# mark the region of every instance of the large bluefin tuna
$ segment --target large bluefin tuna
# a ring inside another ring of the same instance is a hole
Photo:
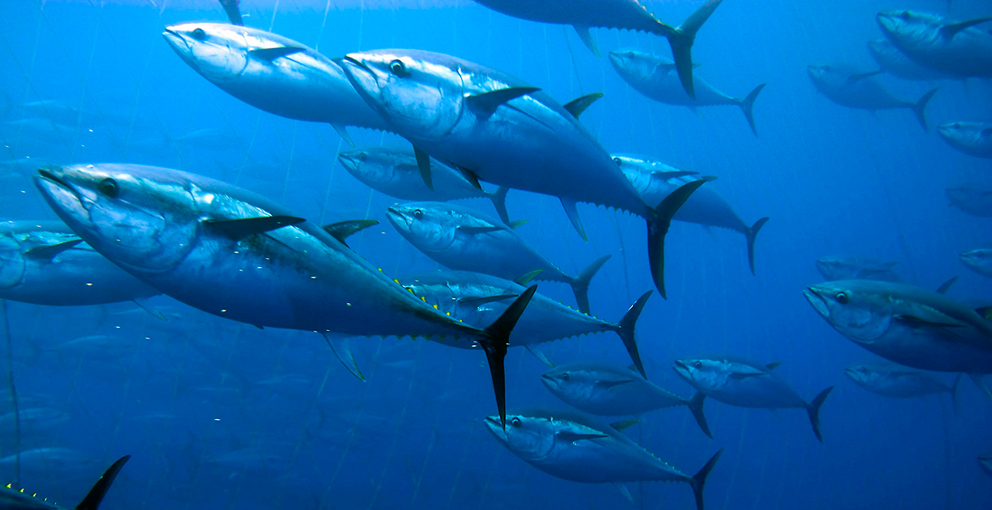
[[[879,66],[881,70],[890,74],[904,79],[918,81],[930,81],[942,79],[959,79],[960,77],[924,66],[909,58],[890,41],[886,39],[873,39],[868,42],[869,53]]]
[[[509,338],[509,347],[524,345],[545,363],[554,366],[538,349],[537,344],[600,332],[613,332],[619,336],[638,371],[644,372],[635,337],[636,323],[651,292],[647,291],[635,302],[618,322],[614,323],[584,314],[540,294],[536,293],[527,308],[521,316]],[[477,273],[450,271],[399,279],[400,283],[414,294],[439,310],[474,326],[489,324],[506,310],[510,303],[526,289],[523,285],[497,277]]]
[[[229,94],[255,107],[270,113],[291,119],[330,123],[349,144],[351,139],[345,128],[351,126],[374,129],[384,129],[385,123],[356,93],[339,65],[308,47],[279,35],[249,27],[214,23],[189,23],[166,27],[163,35],[172,48],[192,69]]]
[[[455,170],[432,159],[430,165],[432,188],[427,186],[421,174],[415,155],[412,150],[381,147],[370,147],[341,152],[338,158],[343,167],[358,180],[377,191],[398,199],[416,201],[444,201],[473,198],[486,198],[491,200],[503,223],[509,223],[505,202],[508,188],[502,187],[492,193],[479,189]]]
[[[858,385],[867,390],[877,394],[892,398],[915,398],[935,394],[949,393],[953,402],[956,402],[956,391],[960,375],[953,385],[949,385],[923,372],[892,364],[877,364],[875,365],[856,365],[845,368],[845,375]]]
[[[974,122],[961,121],[942,124],[937,127],[937,132],[946,143],[957,150],[975,157],[992,158],[992,122]]]
[[[976,76],[981,77],[992,76],[992,31],[975,26],[987,22],[992,18],[982,18],[965,21],[955,21],[933,14],[905,11],[879,12],[876,19],[884,34],[893,44],[914,61],[931,68],[962,77]]]
[[[621,368],[601,363],[579,362],[556,367],[541,375],[542,382],[551,393],[566,403],[584,412],[601,416],[635,415],[659,409],[677,406],[687,406],[700,428],[708,437],[713,438],[703,413],[703,394],[699,393],[691,401],[666,390],[645,379],[641,374],[634,370]]]
[[[458,169],[467,176],[510,187],[559,197],[573,225],[585,237],[576,207],[576,202],[587,202],[632,212],[646,219],[648,226],[648,257],[655,285],[664,298],[664,239],[672,217],[685,200],[702,182],[688,183],[655,207],[645,203],[613,162],[609,154],[578,121],[576,116],[589,104],[588,96],[562,106],[536,88],[512,76],[446,55],[413,50],[381,50],[372,52],[351,54],[344,58],[343,65],[357,90],[386,120],[390,130],[413,142],[423,172],[429,173],[427,154]]]
[[[0,507],[4,510],[57,510],[65,508],[33,495],[26,493],[23,489],[17,490],[9,485],[0,488]],[[79,504],[75,506],[75,510],[97,510],[104,497],[110,488],[125,463],[129,460],[130,456],[124,456],[111,465],[97,481]]]
[[[709,0],[701,6],[678,27],[672,27],[657,20],[639,0],[572,0],[568,2],[517,0],[474,0],[492,9],[514,17],[548,23],[572,25],[583,42],[599,57],[599,52],[589,32],[589,27],[600,27],[642,31],[666,37],[669,41],[682,85],[691,98],[695,96],[692,74],[693,70],[691,50],[697,32],[723,0]]]
[[[984,276],[992,278],[992,249],[976,249],[961,253],[959,256],[963,263],[976,272]]]
[[[484,422],[496,439],[517,456],[542,471],[562,479],[585,483],[609,483],[620,484],[645,481],[682,482],[690,484],[695,497],[697,510],[703,510],[703,490],[706,479],[722,452],[717,452],[693,477],[686,474],[655,456],[614,428],[601,425],[576,413],[565,411],[527,410],[508,415],[508,426],[501,428],[498,416],[488,416]]]
[[[975,373],[992,373],[992,324],[984,316],[985,310],[978,311],[938,293],[901,283],[860,280],[850,280],[823,283],[805,288],[804,295],[816,311],[839,333],[867,350],[896,363],[914,368],[937,371]]]
[[[84,242],[64,224],[54,221],[0,221],[0,299],[47,305],[66,306],[92,305],[135,300],[141,307],[143,298],[161,294],[159,290],[141,281],[108,260]]]
[[[524,292],[493,325],[485,329],[474,328],[441,313],[416,297],[321,228],[292,215],[267,199],[219,181],[170,169],[122,164],[60,166],[40,170],[35,182],[51,207],[81,237],[103,255],[132,274],[178,300],[212,314],[261,327],[272,327],[321,332],[349,370],[360,376],[353,359],[338,335],[417,337],[450,337],[481,345],[487,354],[501,416],[505,411],[503,364],[510,331],[535,289]]]
[[[739,232],[746,236],[748,261],[752,274],[754,273],[754,243],[758,233],[769,218],[761,218],[750,226],[743,222],[730,205],[712,187],[706,186],[693,193],[674,216],[674,220],[694,223],[709,227],[725,228]],[[658,203],[675,190],[688,183],[705,178],[696,177],[694,172],[687,172],[650,158],[635,155],[613,154],[612,158],[646,203]]]
[[[740,359],[729,359],[725,357],[720,359],[688,359],[675,361],[674,370],[698,391],[706,396],[727,404],[740,407],[773,409],[788,408],[800,408],[806,410],[816,438],[823,442],[820,430],[819,411],[825,399],[833,388],[829,387],[822,391],[809,403],[800,396],[780,377],[772,372],[778,363],[763,365]]]
[[[590,313],[588,294],[590,281],[610,256],[605,256],[593,262],[576,277],[568,275],[541,255],[510,227],[495,219],[469,208],[447,203],[431,202],[415,202],[390,207],[387,212],[388,220],[404,238],[433,260],[453,270],[477,272],[513,280],[532,272],[539,271],[533,279],[562,282],[571,286],[580,311],[586,314]]]
[[[959,186],[945,189],[945,193],[949,200],[951,205],[970,215],[978,217],[992,217],[992,185],[979,182],[970,182]]]
[[[881,71],[861,72],[845,65],[816,64],[808,66],[807,71],[817,90],[830,100],[845,107],[873,111],[889,109],[909,109],[913,111],[924,130],[928,130],[925,114],[925,107],[938,89],[934,89],[926,93],[916,102],[906,101],[893,96],[873,77]]]
[[[695,88],[695,98],[690,97],[682,87],[675,69],[675,64],[659,56],[645,52],[632,49],[618,49],[610,51],[610,60],[614,68],[624,81],[643,95],[656,101],[672,105],[688,107],[694,109],[698,107],[726,105],[737,106],[741,109],[753,133],[757,135],[753,114],[753,103],[766,84],[760,84],[743,98],[732,97],[717,89],[697,75],[693,77]]]
[[[888,261],[865,257],[841,255],[823,256],[816,260],[816,268],[827,281],[852,280],[874,280],[900,282],[903,278],[892,269],[897,265],[898,261]]]

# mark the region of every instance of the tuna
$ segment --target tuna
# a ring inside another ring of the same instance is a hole
[[[938,126],[937,132],[946,143],[955,149],[969,155],[982,158],[992,158],[992,122],[972,122],[960,121],[958,122],[946,123]]]
[[[981,26],[992,18],[982,18],[965,21],[950,20],[938,15],[905,10],[880,12],[876,18],[883,33],[899,50],[918,63],[936,70],[962,77],[992,77],[992,34],[987,25]]]
[[[958,378],[953,385],[949,385],[923,372],[896,365],[886,364],[876,365],[856,365],[845,368],[845,375],[862,388],[877,394],[892,398],[915,398],[935,394],[949,393],[956,408],[956,393]]]
[[[925,114],[925,107],[938,89],[934,89],[926,93],[916,102],[907,101],[894,97],[873,78],[881,71],[860,72],[850,67],[841,65],[820,64],[808,66],[807,71],[817,90],[833,102],[850,108],[874,111],[890,109],[909,109],[913,111],[924,130],[928,130]]]
[[[984,183],[975,182],[971,182],[955,187],[946,189],[945,192],[949,200],[951,205],[970,215],[978,217],[992,217],[992,186]]]
[[[63,508],[38,497],[25,493],[23,489],[16,491],[10,484],[5,487],[0,487],[0,508],[7,510],[57,510]],[[75,510],[97,510],[104,497],[120,471],[131,456],[124,456],[111,465],[98,480],[80,503],[75,506]]]
[[[872,280],[901,282],[903,278],[892,269],[899,263],[895,261],[887,261],[864,257],[840,255],[820,257],[816,262],[816,266],[821,275],[828,281],[849,280]]]
[[[869,53],[883,71],[903,79],[918,81],[930,81],[942,79],[959,79],[960,77],[924,66],[909,58],[890,41],[886,39],[873,39],[868,42]]]
[[[976,249],[961,253],[959,256],[963,263],[979,274],[992,278],[992,249]]]

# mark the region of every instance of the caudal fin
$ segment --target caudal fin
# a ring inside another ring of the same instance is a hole
[[[742,110],[751,129],[755,136],[757,136],[756,125],[753,116],[753,105],[755,100],[758,95],[766,85],[764,82],[754,89],[742,100],[738,104]]]
[[[812,401],[807,409],[807,410],[814,434],[821,443],[823,442],[820,429],[819,416],[819,410],[825,400],[834,387],[832,385],[819,393]]]
[[[489,326],[483,330],[483,339],[480,343],[485,350],[489,366],[499,413],[501,420],[501,425],[505,428],[506,407],[505,400],[505,376],[504,361],[509,343],[509,337],[518,320],[536,291],[537,285],[530,287],[525,291]]]
[[[746,232],[747,242],[747,251],[750,269],[753,275],[755,274],[754,257],[754,245],[757,234],[769,219],[767,216],[756,221]]]
[[[722,448],[693,476],[690,483],[692,488],[696,503],[697,510],[703,510],[703,489],[707,477],[722,453]]]
[[[500,218],[505,224],[509,224],[510,222],[505,202],[507,194],[510,188],[505,186],[500,186],[496,191],[488,195],[494,206]]]
[[[616,332],[620,337],[631,359],[634,366],[641,375],[646,378],[646,375],[636,342],[635,335],[635,331],[636,323],[652,291],[647,291],[630,307],[618,324]]]
[[[693,66],[691,54],[691,49],[698,31],[704,23],[723,0],[709,0],[685,20],[682,25],[674,29],[666,25],[659,23],[662,27],[659,33],[667,38],[670,44],[677,71],[683,88],[691,98],[695,99],[693,76]]]
[[[714,439],[708,425],[703,410],[703,406],[706,395],[698,391],[688,403],[687,406],[701,429],[709,438]]]
[[[925,107],[934,95],[940,88],[935,88],[925,94],[914,104],[911,107],[923,129],[928,132],[929,131],[925,114]]]
[[[667,299],[664,281],[664,241],[673,217],[678,210],[695,190],[705,183],[706,179],[700,179],[683,185],[671,193],[655,208],[653,217],[647,219],[648,237],[648,250],[649,262],[653,279],[657,289],[663,298]]]
[[[76,510],[96,510],[99,506],[107,492],[125,463],[129,460],[130,456],[124,456],[111,465],[94,485],[85,498],[76,506]]]
[[[572,287],[575,296],[579,311],[588,315],[590,314],[590,308],[588,296],[588,289],[592,278],[602,266],[611,256],[607,255],[596,260],[592,263],[575,278],[569,282]]]

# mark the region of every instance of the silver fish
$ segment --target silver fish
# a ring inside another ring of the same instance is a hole
[[[63,508],[38,497],[25,493],[22,488],[20,491],[9,486],[0,488],[0,508],[7,510],[57,510]],[[130,456],[124,456],[111,465],[97,481],[88,493],[79,504],[75,506],[75,510],[97,510],[107,492],[125,463],[129,460]]]
[[[903,11],[885,11],[877,14],[876,19],[884,35],[905,54],[918,63],[937,70],[963,77],[974,76],[992,76],[992,31],[975,26],[988,21],[992,18],[982,18],[965,21],[950,20],[938,15],[905,10]]]
[[[992,158],[992,122],[971,122],[961,121],[942,124],[936,128],[941,138],[952,147],[959,151],[972,156],[984,158]]]
[[[976,272],[984,276],[992,278],[992,249],[976,249],[961,253],[959,256],[963,263]]]
[[[915,398],[933,394],[949,393],[956,408],[956,391],[960,375],[955,381],[954,385],[949,385],[923,372],[896,365],[886,364],[856,365],[845,368],[845,375],[850,379],[863,388],[877,394],[893,398]]]
[[[970,215],[978,217],[992,217],[992,185],[978,182],[969,182],[956,187],[946,189],[945,192],[949,200],[951,205]]]
[[[887,261],[864,257],[841,255],[823,256],[816,260],[816,268],[827,281],[852,280],[868,280],[891,281],[898,282],[903,278],[892,269],[899,263],[895,261]]]
[[[907,101],[894,97],[873,78],[882,71],[860,72],[848,66],[827,64],[814,64],[807,67],[808,74],[818,91],[835,103],[851,108],[873,111],[889,109],[909,109],[913,111],[924,130],[928,130],[925,114],[925,107],[938,89],[933,89],[925,94],[916,102]]]

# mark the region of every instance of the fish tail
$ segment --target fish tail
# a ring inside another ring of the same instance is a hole
[[[755,274],[754,259],[754,245],[757,234],[769,219],[768,217],[763,217],[755,222],[750,228],[748,228],[746,233],[747,239],[747,247],[749,266],[753,276]]]
[[[590,314],[590,308],[588,296],[588,289],[592,278],[602,266],[611,256],[607,255],[596,260],[592,263],[575,278],[569,281],[574,293],[579,310],[581,312],[588,315]]]
[[[820,408],[827,397],[834,387],[832,386],[820,392],[812,401],[807,408],[807,412],[815,435],[820,442],[823,442],[820,429],[819,414]]]
[[[962,374],[959,372],[957,375],[953,384],[949,390],[953,409],[956,415],[958,410],[957,393]]]
[[[759,94],[767,84],[763,83],[756,87],[742,100],[738,104],[742,110],[751,129],[755,136],[757,136],[757,132],[753,115],[753,104]]]
[[[925,94],[914,104],[910,105],[918,120],[925,131],[929,131],[925,114],[925,108],[930,100],[939,89],[940,88],[934,88]]]
[[[666,37],[670,44],[677,71],[681,82],[684,89],[691,98],[695,99],[692,71],[693,67],[691,51],[697,32],[723,0],[709,0],[691,15],[679,27],[674,28],[659,22],[660,27],[657,33]]]
[[[509,337],[518,320],[536,291],[538,286],[534,285],[525,290],[492,324],[484,329],[480,343],[485,351],[490,370],[499,413],[501,420],[501,425],[505,428],[506,407],[505,402],[505,372],[504,361],[509,343]]]
[[[506,186],[500,186],[495,192],[488,194],[489,199],[491,200],[500,218],[505,224],[509,225],[510,222],[505,202],[507,194],[510,188]]]
[[[111,465],[94,485],[90,491],[80,503],[76,506],[76,510],[96,510],[100,504],[119,472],[127,461],[129,460],[130,456],[124,456]]]
[[[635,331],[636,323],[652,291],[647,291],[630,307],[618,324],[616,331],[620,337],[631,359],[634,366],[641,375],[646,378],[646,375],[636,342],[635,335]]]
[[[703,510],[703,489],[707,477],[722,453],[722,448],[692,477],[690,481],[696,503],[697,510]]]
[[[713,439],[713,436],[708,426],[703,410],[703,406],[706,395],[698,390],[691,400],[688,401],[687,406],[701,429],[709,438]]]
[[[706,182],[704,178],[683,185],[668,195],[658,206],[653,209],[653,213],[647,218],[648,238],[648,250],[649,262],[653,279],[657,289],[663,298],[667,299],[664,281],[664,241],[674,215],[696,189]]]

